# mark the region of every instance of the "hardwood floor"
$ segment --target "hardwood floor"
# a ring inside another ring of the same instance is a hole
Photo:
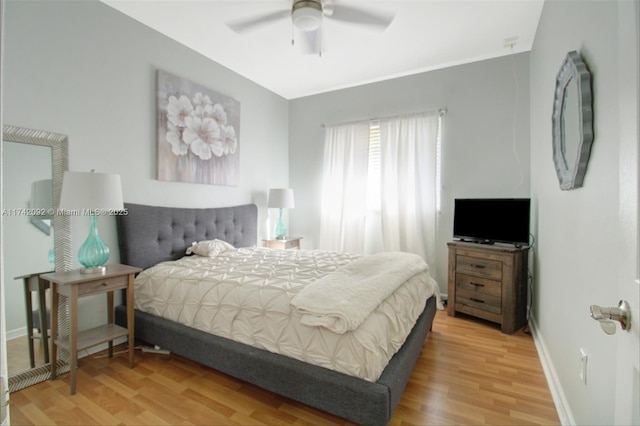
[[[26,336],[24,336],[7,341],[7,368],[10,375],[22,372],[26,370],[30,369],[30,363],[28,343],[28,339]],[[44,354],[42,340],[36,339],[34,342],[34,360],[35,366],[41,366],[45,364],[44,359]]]
[[[68,374],[55,381],[47,381],[12,394],[10,401],[11,425],[45,424],[94,425],[120,424],[183,425],[199,424],[214,425],[256,425],[351,424],[346,421],[240,381],[180,357],[136,352],[136,368],[129,369],[126,353],[110,359],[98,356],[82,359],[78,372],[76,395],[70,397]],[[438,311],[434,324],[400,403],[391,421],[390,425],[437,425],[458,424],[527,425],[531,424],[556,425],[559,421],[532,338],[521,331],[513,335],[503,335],[496,325],[469,317],[448,317],[445,311]]]

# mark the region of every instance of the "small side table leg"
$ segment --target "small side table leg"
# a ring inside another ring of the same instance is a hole
[[[57,354],[58,352],[56,340],[58,336],[58,314],[59,296],[57,290],[57,284],[52,282],[51,285],[52,305],[51,310],[51,380],[57,379]]]
[[[77,285],[71,285],[71,294],[69,302],[70,322],[69,347],[70,367],[70,395],[76,394],[77,359],[77,343],[78,321],[78,289]]]
[[[41,335],[42,340],[42,344],[44,355],[44,362],[49,364],[48,330],[48,317],[47,313],[45,293],[46,289],[46,282],[38,277],[38,283],[39,311]]]
[[[135,350],[134,333],[134,318],[135,320],[134,311],[134,274],[130,274],[128,278],[128,283],[126,299],[127,309],[127,317],[128,339],[129,363],[129,368],[134,368],[134,354]]]
[[[107,306],[108,320],[108,324],[114,324],[114,291],[109,291],[107,295]],[[113,358],[113,340],[108,340],[108,358]]]
[[[25,277],[24,280],[25,304],[26,309],[27,329],[27,334],[28,344],[30,363],[30,367],[34,368],[35,366],[33,328],[34,327],[33,320],[33,310],[31,294],[29,283],[30,277]]]

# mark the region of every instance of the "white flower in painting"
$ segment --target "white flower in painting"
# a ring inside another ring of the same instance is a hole
[[[181,95],[179,99],[172,95],[168,100],[169,102],[167,108],[167,117],[170,122],[177,126],[185,127],[185,119],[191,116],[193,112],[193,106],[190,100],[185,95]]]
[[[205,117],[213,118],[213,104],[209,96],[205,95],[200,92],[195,94],[193,99],[193,103],[195,107],[195,115],[202,118],[207,118]]]
[[[224,134],[225,132],[223,143],[224,154],[234,154],[237,149],[237,140],[235,130],[232,126],[226,126]]]
[[[166,137],[167,141],[171,144],[171,149],[174,155],[178,156],[187,155],[189,146],[182,140],[179,128],[171,122],[168,122],[168,130],[166,133]]]
[[[212,154],[219,157],[223,155],[223,146],[221,138],[221,130],[219,125],[212,118],[188,117],[185,119],[186,127],[183,135],[185,143],[189,144],[190,150],[202,160],[207,160],[211,158]]]
[[[223,107],[219,104],[215,104],[215,106],[213,106],[213,111],[212,115],[214,119],[219,123],[217,124],[223,125],[223,126],[227,124],[227,115]]]

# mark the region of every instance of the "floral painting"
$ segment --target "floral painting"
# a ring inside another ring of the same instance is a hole
[[[157,99],[158,105],[158,180],[223,185],[237,185],[239,170],[239,141],[240,103],[232,98],[217,93],[198,84],[159,70],[157,83],[158,87]]]

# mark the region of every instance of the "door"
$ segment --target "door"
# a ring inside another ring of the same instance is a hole
[[[613,337],[612,344],[617,346],[615,425],[640,425],[640,252],[640,246],[638,226],[640,211],[640,198],[638,192],[640,181],[639,167],[640,155],[640,59],[640,1],[619,1],[619,39],[620,43],[619,60],[620,77],[619,82],[620,103],[619,107],[620,121],[620,198],[619,202],[620,218],[621,253],[617,286],[619,299],[628,301],[630,305],[631,326],[627,332],[619,330]]]

